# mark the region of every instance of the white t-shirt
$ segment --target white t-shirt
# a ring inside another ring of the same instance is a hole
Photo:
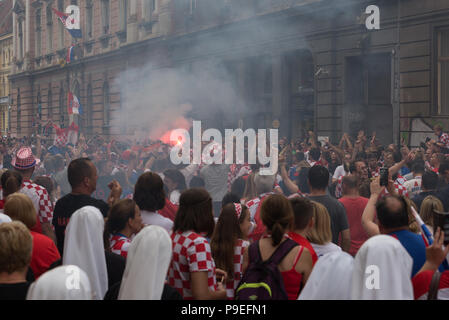
[[[179,205],[179,201],[180,197],[181,194],[179,190],[173,190],[170,194],[170,202],[176,205]]]
[[[405,188],[406,187],[408,194],[410,198],[420,193],[421,191],[422,176],[417,176],[413,179],[409,180],[404,183]]]
[[[141,210],[141,214],[143,223],[146,225],[156,225],[162,227],[167,230],[168,233],[170,234],[172,230],[173,226],[173,222],[169,219],[159,214],[160,213],[145,211],[146,210]]]
[[[344,165],[339,165],[341,166],[336,167],[336,169],[332,178],[338,180],[339,177],[342,176],[346,176],[348,174],[344,169]]]
[[[337,251],[342,251],[340,247],[335,244],[331,242],[330,242],[323,245],[312,243],[311,244],[316,253],[318,257],[319,258],[326,254]]]

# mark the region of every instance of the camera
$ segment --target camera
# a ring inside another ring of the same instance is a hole
[[[388,186],[389,176],[389,172],[388,168],[384,167],[380,169],[380,186]]]
[[[441,230],[444,234],[444,245],[448,245],[449,243],[449,213],[440,212],[435,210],[433,210],[434,231],[436,231],[439,226]]]

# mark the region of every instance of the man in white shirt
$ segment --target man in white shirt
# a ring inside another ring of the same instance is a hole
[[[424,174],[425,170],[425,165],[423,161],[416,160],[413,164],[411,168],[413,176],[413,179],[409,180],[404,183],[404,185],[407,189],[410,198],[420,193],[421,192],[421,188],[422,176]]]

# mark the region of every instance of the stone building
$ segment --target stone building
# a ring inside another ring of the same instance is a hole
[[[137,128],[115,126],[128,94],[134,89],[122,74],[151,64],[149,71],[178,68],[187,73],[213,65],[226,70],[227,80],[238,98],[225,110],[213,109],[214,99],[202,99],[201,95],[192,98],[193,115],[215,128],[233,128],[239,125],[245,128],[269,128],[279,120],[281,136],[300,137],[311,128],[337,142],[342,132],[355,133],[359,130],[375,131],[383,143],[398,143],[402,136],[413,145],[418,145],[421,139],[431,135],[431,126],[438,122],[449,128],[449,93],[448,89],[449,59],[449,2],[444,0],[192,0],[14,0],[13,31],[14,56],[11,101],[11,132],[17,136],[33,134],[37,122],[51,121],[67,126],[73,119],[86,134],[97,133],[107,135],[130,133]],[[73,40],[52,12],[52,8],[62,11],[71,4],[79,5],[83,39]],[[80,98],[84,112],[80,117],[70,118],[67,113],[67,94],[69,90]],[[366,9],[370,4],[380,7],[380,30],[368,30],[365,24],[367,18]],[[72,43],[75,47],[75,60],[68,65],[60,64]],[[141,102],[146,105],[154,93],[150,92]]]
[[[13,55],[13,48],[12,44],[13,40],[12,27],[12,0],[0,2],[0,132],[3,136],[7,133],[8,127],[8,119],[10,103],[9,96],[10,90],[8,77],[11,71]]]

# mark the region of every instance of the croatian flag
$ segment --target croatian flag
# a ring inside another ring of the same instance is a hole
[[[78,99],[73,93],[69,91],[68,96],[68,113],[69,115],[76,114],[81,115],[82,113],[82,107]]]
[[[67,53],[66,62],[68,64],[72,62],[74,58],[74,47],[73,45],[68,49]]]
[[[66,29],[71,35],[74,38],[82,38],[82,33],[81,29],[76,27],[77,25],[75,19],[72,18],[69,14],[63,13],[55,9],[52,9],[54,12],[58,17],[63,24]]]

